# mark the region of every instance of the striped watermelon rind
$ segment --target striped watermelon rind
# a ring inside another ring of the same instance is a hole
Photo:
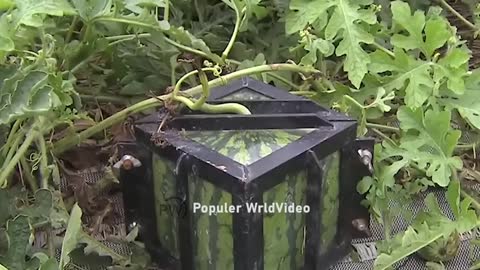
[[[153,154],[152,160],[153,170],[153,178],[155,201],[157,232],[158,237],[162,244],[170,253],[174,257],[178,259],[179,257],[179,246],[177,234],[178,222],[178,217],[176,213],[176,209],[179,205],[170,198],[176,198],[176,179],[174,173],[174,163],[156,154]]]
[[[201,270],[233,270],[234,264],[232,213],[220,213],[216,215],[210,215],[201,212],[193,213],[193,202],[205,205],[232,205],[232,195],[191,172],[188,176],[189,202],[188,211],[192,216],[193,240],[192,245],[195,268]],[[214,150],[243,164],[249,164],[298,139],[312,130],[255,130],[251,131],[223,132],[219,131],[188,131],[184,133],[187,138],[195,140]],[[306,213],[263,213],[264,237],[264,269],[301,269],[304,265],[305,225]],[[336,234],[337,219],[331,217],[338,217],[339,153],[335,153],[324,159],[324,170],[321,207],[321,239],[322,247],[328,247],[332,242]],[[268,205],[275,203],[291,203],[302,206],[306,205],[307,173],[306,168],[286,175],[283,181],[263,194],[263,201]],[[156,205],[166,204],[168,198],[176,195],[176,180],[174,174],[174,163],[154,154],[153,162]],[[179,245],[177,237],[178,217],[167,212],[158,211],[162,208],[157,206],[157,215],[158,235],[163,245],[169,249],[174,257],[179,258]]]
[[[228,213],[218,213],[215,215],[211,215],[197,211],[193,214],[193,203],[195,202],[205,206],[214,205],[222,205],[226,204],[231,205],[233,196],[229,193],[220,189],[209,182],[195,175],[189,174],[189,184],[190,206],[189,211],[192,215],[193,231],[193,242],[194,264],[197,270],[233,270],[234,265],[233,254],[232,214]]]
[[[193,140],[234,160],[244,165],[248,165],[264,157],[298,139],[313,129],[281,130],[274,130],[234,130],[212,131],[186,131],[183,133],[186,138]]]
[[[265,213],[263,222],[264,226],[263,232],[264,236],[264,269],[302,269],[304,261],[305,219],[305,213]],[[305,169],[291,174],[287,174],[284,181],[263,194],[264,203],[268,205],[275,203],[293,203],[296,205],[304,206],[306,202],[305,194],[307,186],[307,174]]]
[[[336,152],[323,159],[323,170],[321,199],[321,203],[320,207],[321,211],[321,217],[320,248],[320,254],[324,254],[326,252],[333,242],[337,232],[337,223],[339,212],[339,176],[340,154]]]

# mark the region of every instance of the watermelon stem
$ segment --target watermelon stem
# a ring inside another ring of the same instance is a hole
[[[205,102],[209,95],[209,88],[208,79],[206,76],[205,71],[209,71],[213,72],[215,76],[220,76],[221,72],[220,67],[207,67],[192,71],[186,74],[177,82],[173,91],[171,99],[182,103],[188,107],[192,110],[199,110],[208,113],[233,113],[237,114],[250,115],[251,113],[248,108],[240,104],[234,103],[229,103],[214,105],[209,104],[205,103]],[[198,73],[200,78],[202,89],[202,94],[200,98],[194,102],[190,99],[186,97],[177,95],[180,91],[181,85],[186,79],[192,76],[197,74]]]
[[[135,113],[160,106],[163,106],[164,102],[158,102],[161,101],[165,101],[173,96],[171,94],[167,94],[156,97],[153,97],[139,102],[128,107],[114,114],[93,126],[81,132],[70,135],[56,142],[53,146],[52,152],[56,155],[60,154],[70,149],[76,145],[96,134],[118,123],[123,121],[129,116]],[[302,66],[294,64],[284,63],[279,64],[269,64],[257,66],[236,71],[210,81],[208,82],[209,87],[214,87],[224,85],[229,81],[237,79],[254,74],[258,74],[270,72],[281,71],[299,72],[305,74],[319,73],[321,72],[310,66]],[[188,95],[195,95],[201,93],[202,89],[202,85],[198,85],[182,92]],[[199,71],[191,71],[195,73]]]
[[[197,110],[201,108],[201,107],[205,102],[209,95],[210,91],[208,84],[208,79],[205,73],[202,69],[199,69],[199,76],[202,87],[203,92],[201,97],[197,100],[193,106],[192,110]]]

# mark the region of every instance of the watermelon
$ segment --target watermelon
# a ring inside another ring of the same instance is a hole
[[[305,221],[305,214],[301,213],[265,213],[263,222],[264,246],[264,269],[282,269],[286,270],[295,269],[302,269],[304,261]],[[275,202],[280,203],[284,202],[291,203],[295,203],[295,205],[306,205],[307,174],[305,169],[291,174],[287,174],[283,182],[263,194],[263,201],[268,205]]]
[[[188,210],[191,215],[193,264],[196,270],[234,270],[233,227],[233,217],[231,213],[220,213],[213,215],[199,211],[193,212],[194,203],[205,205],[232,205],[232,194],[214,185],[209,181],[191,172],[188,176],[189,201]],[[274,130],[182,131],[183,136],[238,162],[245,165],[251,164],[311,132],[314,129]],[[275,212],[263,214],[264,260],[263,269],[299,269],[304,268],[306,213]],[[174,197],[176,193],[176,182],[173,162],[154,154],[153,163],[154,181],[158,236],[163,246],[167,247],[174,257],[179,258],[178,222],[181,217],[164,210],[169,198]],[[339,153],[334,153],[321,162],[323,173],[321,210],[320,214],[321,226],[320,238],[322,247],[330,246],[336,234],[338,212],[339,174]],[[291,203],[302,206],[306,205],[307,177],[307,168],[295,168],[297,169],[285,175],[281,182],[263,194],[263,202],[269,205],[276,203]]]
[[[244,165],[249,165],[294,141],[297,140],[306,134],[312,131],[312,129],[279,130],[275,129],[260,130],[245,130],[199,131],[185,131],[184,135],[188,138],[202,144],[208,148],[212,149]]]
[[[322,167],[323,175],[322,179],[321,206],[320,204],[321,213],[320,252],[320,254],[324,254],[333,243],[337,232],[337,222],[339,214],[339,176],[340,154],[336,152],[327,157],[322,161],[323,165]]]
[[[196,270],[234,270],[232,213],[219,213],[215,215],[211,215],[197,211],[193,214],[193,201],[204,205],[222,205],[226,203],[232,205],[232,195],[229,193],[220,189],[209,182],[195,175],[189,174],[189,186],[190,204],[189,211],[192,215],[193,240],[192,245],[194,257],[194,265]]]
[[[154,153],[152,158],[153,172],[153,182],[155,198],[156,223],[157,225],[157,235],[160,241],[173,257],[179,259],[179,246],[176,228],[178,228],[178,216],[176,212],[180,206],[174,199],[176,196],[176,179],[174,173],[175,166],[173,162],[166,159]]]

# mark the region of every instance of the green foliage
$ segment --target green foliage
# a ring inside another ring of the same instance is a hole
[[[25,269],[26,264],[25,259],[27,247],[30,238],[31,230],[28,220],[28,217],[22,215],[16,217],[16,218],[7,222],[6,231],[7,236],[8,240],[8,249],[5,255],[1,257],[1,261],[8,269],[13,270],[21,270]]]
[[[1,187],[14,183],[14,171],[22,164],[22,176],[35,175],[39,172],[57,171],[54,139],[62,127],[72,125],[73,120],[85,118],[89,109],[103,99],[124,102],[122,96],[132,97],[141,100],[152,94],[159,95],[167,92],[167,87],[175,85],[181,76],[197,68],[191,62],[202,67],[217,67],[224,74],[237,70],[249,71],[268,63],[296,62],[309,71],[312,67],[321,70],[313,76],[301,75],[291,72],[252,74],[255,78],[310,96],[316,101],[343,111],[357,118],[359,122],[358,134],[364,135],[369,128],[385,140],[375,148],[375,173],[361,182],[356,189],[367,197],[365,203],[374,215],[388,227],[392,215],[409,213],[402,207],[412,196],[432,186],[450,186],[447,196],[456,216],[456,221],[447,220],[440,212],[430,196],[426,200],[432,213],[419,215],[416,224],[390,241],[376,263],[379,268],[385,267],[433,243],[439,243],[452,233],[453,226],[462,231],[471,227],[475,217],[468,210],[469,200],[460,201],[454,180],[457,170],[463,169],[457,147],[461,132],[451,127],[454,122],[463,131],[472,132],[480,130],[479,70],[468,70],[471,53],[444,16],[445,12],[433,5],[440,3],[446,9],[445,1],[301,0],[248,1],[244,0],[178,0],[174,1],[156,0],[0,0],[0,126],[2,147],[0,151]],[[48,191],[52,178],[48,173],[37,192],[35,178],[28,186],[32,191],[33,203],[21,188],[0,189],[0,232],[12,238],[5,250],[22,259],[10,260],[0,251],[0,262],[10,269],[57,269],[54,260],[42,252],[32,256],[29,242],[32,228],[67,228],[62,248],[61,268],[75,257],[108,258],[120,268],[139,260],[138,267],[143,270],[148,260],[141,256],[122,256],[94,240],[81,230],[81,211],[75,206],[69,217],[58,192]],[[142,111],[145,107],[131,107],[81,134],[68,133],[65,139],[75,145],[82,140],[124,120],[132,112]],[[478,33],[478,6],[468,0],[474,16],[473,32]],[[194,86],[200,82],[193,76],[185,80],[185,85]],[[397,200],[397,206],[389,207],[389,199]],[[32,170],[26,169],[22,161],[28,160]],[[391,125],[397,120],[400,124],[399,129]],[[31,202],[17,205],[14,200]]]
[[[399,169],[405,165],[414,163],[417,167],[426,171],[426,175],[431,178],[434,183],[444,187],[447,186],[450,180],[452,170],[461,169],[462,165],[461,159],[457,157],[452,157],[454,149],[462,132],[457,130],[453,130],[450,125],[450,113],[446,111],[440,112],[435,112],[429,109],[425,114],[420,110],[412,110],[402,106],[398,111],[397,116],[400,122],[401,128],[407,133],[401,138],[399,146],[386,145],[381,158],[401,157],[400,161],[395,161],[391,166]],[[389,179],[390,183],[393,183],[393,173]],[[395,164],[400,162],[400,165]]]
[[[375,268],[380,270],[387,269],[404,258],[418,251],[423,255],[430,254],[429,259],[435,258],[440,260],[448,260],[452,256],[450,251],[455,253],[458,248],[458,242],[453,242],[453,246],[447,246],[452,244],[450,241],[445,241],[451,236],[456,237],[460,234],[471,230],[477,226],[477,217],[475,211],[470,209],[471,200],[465,199],[460,202],[460,186],[458,181],[451,183],[446,194],[447,199],[452,210],[455,214],[455,220],[451,220],[443,215],[442,211],[434,195],[430,194],[426,197],[425,202],[428,210],[419,214],[412,225],[404,232],[397,235],[385,245],[382,254],[380,254],[375,262]],[[448,249],[445,255],[438,255],[438,250],[442,248]]]
[[[318,0],[307,3],[304,1],[292,1],[290,5],[291,12],[286,19],[286,30],[287,34],[296,32],[304,29],[307,24],[312,24],[313,30],[317,32],[323,31],[324,40],[320,40],[307,44],[307,50],[311,52],[314,49],[318,49],[328,57],[330,50],[328,41],[340,40],[335,50],[336,56],[345,56],[343,68],[348,74],[349,79],[355,87],[359,88],[362,81],[368,70],[367,66],[371,61],[366,51],[362,48],[362,44],[370,44],[374,42],[373,35],[367,31],[362,24],[375,24],[377,20],[373,8],[367,9],[360,9],[372,2],[370,1],[326,1]],[[325,16],[330,16],[330,20],[325,20]]]
[[[409,35],[405,35],[396,33],[391,38],[391,42],[393,46],[407,50],[420,50],[424,57],[428,59],[432,57],[436,50],[444,45],[451,35],[449,28],[448,22],[444,19],[440,17],[433,17],[426,20],[424,12],[419,10],[415,11],[413,15],[409,5],[406,2],[395,1],[391,3],[394,26],[396,26],[407,31]]]
[[[474,70],[472,75],[465,79],[465,90],[463,94],[457,94],[450,92],[452,91],[444,90],[441,93],[442,95],[439,103],[443,105],[448,109],[454,109],[458,111],[462,117],[468,121],[474,128],[480,129],[480,89],[479,91],[480,74],[478,70]]]

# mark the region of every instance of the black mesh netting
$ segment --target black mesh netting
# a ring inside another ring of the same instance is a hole
[[[375,242],[384,238],[384,231],[382,225],[372,220],[371,228],[372,238],[356,239],[351,243],[358,255],[353,260],[349,255],[330,269],[332,270],[364,270],[373,269],[373,264],[377,254]],[[460,270],[469,269],[473,262],[480,258],[480,249],[475,245],[470,245],[470,241],[479,237],[480,232],[476,232],[463,235],[458,255],[452,260],[444,264],[447,270]],[[397,202],[391,202],[392,207],[399,207],[408,208],[409,212],[413,213],[412,217],[406,218],[399,215],[394,218],[392,229],[392,233],[397,233],[405,230],[408,226],[412,218],[421,210],[425,208],[424,201],[426,194],[422,194],[406,205],[401,205]],[[413,255],[397,264],[396,269],[414,270],[419,269],[425,269],[425,262],[417,256]],[[76,175],[82,177],[88,183],[93,183],[101,179],[102,175],[102,170],[93,169],[77,172]],[[451,218],[454,218],[446,200],[444,190],[439,189],[430,191],[435,195],[444,213]],[[114,201],[115,207],[115,211],[119,214],[114,223],[123,228],[123,207],[120,193],[110,198]],[[129,254],[128,247],[106,241],[101,241],[107,246],[113,249],[120,254]],[[84,270],[92,270],[87,267],[83,266],[81,262],[77,262],[73,261],[67,270],[79,269]],[[62,188],[67,187],[68,175],[63,178]],[[480,183],[472,186],[473,189],[480,192]],[[98,265],[95,269],[108,269],[104,266]]]
[[[384,238],[384,231],[382,225],[372,220],[371,228],[372,238],[355,239],[352,243],[359,256],[355,261],[349,256],[330,269],[332,270],[357,270],[373,269],[373,264],[377,255],[376,245],[375,242]],[[473,262],[480,258],[480,249],[474,245],[470,245],[470,241],[479,237],[480,232],[476,231],[462,235],[462,241],[457,256],[449,262],[444,263],[447,270],[464,270],[469,269]],[[425,261],[419,257],[414,255],[405,259],[396,265],[396,269],[414,270],[421,269],[426,269]],[[431,191],[436,197],[442,210],[448,217],[453,218],[453,214],[450,209],[446,200],[445,191],[440,189],[436,189]],[[413,217],[425,208],[424,201],[426,194],[422,194],[410,203],[402,206],[407,208],[413,213]],[[392,233],[396,233],[404,231],[410,223],[411,219],[406,220],[400,215],[393,220]],[[474,185],[473,189],[480,192],[480,185]],[[395,202],[391,202],[391,205],[394,206]]]

